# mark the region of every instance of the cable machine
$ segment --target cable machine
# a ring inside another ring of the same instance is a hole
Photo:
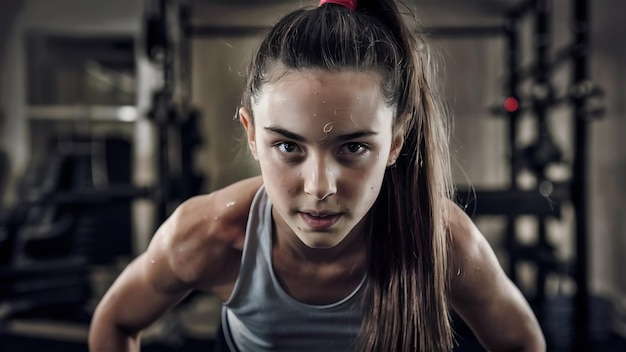
[[[508,70],[506,86],[507,93],[503,105],[494,111],[497,115],[506,117],[508,122],[509,166],[509,188],[497,191],[459,190],[457,195],[462,199],[476,199],[477,203],[469,212],[474,215],[506,215],[506,227],[504,244],[509,254],[507,268],[512,281],[519,283],[517,271],[519,262],[529,262],[535,264],[537,270],[535,279],[536,293],[533,304],[541,324],[545,325],[546,283],[549,273],[569,276],[574,279],[576,290],[572,303],[574,312],[572,321],[574,341],[570,345],[577,351],[591,351],[589,333],[590,309],[589,305],[588,259],[587,182],[588,140],[589,121],[603,113],[602,108],[593,105],[591,100],[602,96],[602,91],[591,82],[589,72],[589,0],[571,0],[571,26],[574,41],[551,56],[552,42],[551,17],[553,13],[553,0],[529,0],[509,11],[501,28],[446,28],[432,31],[433,35],[448,38],[486,36],[505,39],[507,50],[505,59]],[[574,133],[572,144],[571,178],[565,181],[553,181],[546,170],[552,165],[565,162],[563,153],[552,137],[548,122],[552,108],[569,103]],[[575,217],[575,258],[570,262],[565,262],[557,258],[554,245],[548,240],[547,219],[561,217],[562,206],[569,203],[573,206]],[[532,16],[533,54],[534,64],[527,68],[521,68],[522,53],[520,43],[522,32],[520,23],[525,16]],[[522,245],[517,239],[516,220],[522,215],[535,217],[537,224],[537,238],[534,244]],[[572,65],[569,86],[564,96],[557,97],[551,82],[553,73],[557,67],[568,62]],[[526,146],[518,146],[519,124],[522,114],[529,114],[536,122],[536,139]],[[523,170],[529,171],[536,178],[536,186],[531,189],[521,187],[518,178]],[[520,86],[527,78],[532,80],[529,96],[523,96]]]

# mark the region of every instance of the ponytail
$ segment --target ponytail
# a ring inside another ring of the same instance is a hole
[[[406,135],[402,151],[394,166],[387,169],[380,194],[369,215],[372,225],[369,236],[368,277],[364,298],[365,310],[356,351],[379,352],[448,351],[452,349],[452,333],[448,310],[446,201],[451,195],[451,189],[446,118],[438,93],[431,83],[430,69],[433,63],[421,38],[406,25],[394,0],[358,0],[355,9],[329,1],[314,9],[293,11],[278,22],[263,41],[252,64],[242,104],[249,108],[264,84],[276,78],[271,73],[272,65],[279,64],[288,69],[313,69],[381,72],[381,90],[389,106],[395,107],[394,128],[403,127]]]
[[[377,18],[388,27],[395,37],[403,57],[401,82],[398,93],[398,114],[409,115],[404,146],[395,165],[387,170],[380,196],[373,209],[374,224],[371,236],[368,286],[365,302],[371,302],[371,309],[366,309],[358,351],[448,351],[452,349],[452,332],[448,309],[448,241],[446,227],[446,199],[451,196],[451,188],[448,147],[447,121],[435,87],[430,85],[432,63],[427,48],[420,48],[421,38],[410,32],[403,20],[395,2],[383,0],[360,0],[357,10]]]

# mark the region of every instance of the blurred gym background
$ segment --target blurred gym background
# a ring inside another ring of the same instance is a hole
[[[310,0],[1,0],[0,9],[0,351],[85,351],[90,316],[98,300],[126,264],[146,247],[154,230],[182,200],[259,173],[241,141],[241,128],[234,118],[250,56],[265,31],[289,10],[318,3]],[[552,351],[626,351],[626,272],[626,214],[622,203],[626,190],[626,65],[626,41],[622,16],[626,11],[626,1],[614,0],[406,0],[407,10],[412,10],[445,60],[445,91],[454,119],[452,149],[459,201],[485,234],[511,278],[517,283],[536,310]],[[147,330],[143,340],[144,351],[209,351],[218,321],[219,303],[209,295],[197,293],[192,295]],[[459,351],[481,350],[461,322],[457,321]]]

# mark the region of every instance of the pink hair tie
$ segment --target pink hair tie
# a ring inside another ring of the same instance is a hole
[[[341,5],[348,8],[353,11],[356,10],[357,6],[357,0],[320,0],[319,5],[320,6],[327,3],[332,3]]]

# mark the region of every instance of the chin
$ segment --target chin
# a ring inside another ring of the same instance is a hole
[[[299,239],[308,247],[314,249],[329,249],[334,247],[338,245],[342,241],[333,241],[326,238],[319,238],[321,237],[330,236],[326,232],[325,234],[310,236],[310,235]]]

